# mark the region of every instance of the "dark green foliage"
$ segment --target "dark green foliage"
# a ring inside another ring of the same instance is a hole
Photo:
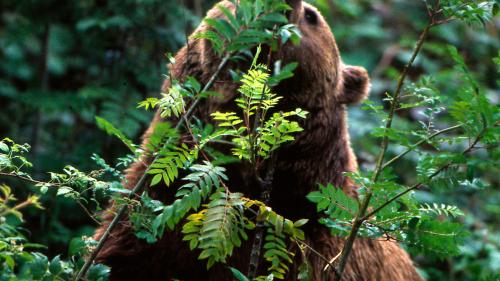
[[[408,234],[408,241],[412,247],[418,247],[427,252],[440,254],[443,255],[458,255],[460,252],[458,245],[464,242],[463,238],[465,237],[462,227],[460,224],[443,221],[425,219],[420,221],[415,225],[410,222],[408,226],[409,229]]]
[[[494,6],[498,7],[498,3],[491,1],[472,1],[450,0],[442,1],[443,13],[446,18],[455,18],[471,24],[477,22],[484,24],[491,19],[492,15],[491,11]]]
[[[401,159],[410,151],[417,152],[420,158],[415,170],[419,183],[408,186],[401,185],[390,172],[382,173],[382,179],[374,183],[371,178],[360,174],[348,174],[361,189],[365,198],[370,197],[368,216],[359,230],[359,235],[371,237],[384,237],[406,243],[410,246],[428,254],[432,253],[442,257],[460,254],[460,246],[465,240],[467,232],[457,223],[451,221],[465,214],[456,207],[444,204],[420,205],[411,194],[418,188],[426,185],[434,189],[454,189],[471,179],[470,171],[478,167],[476,156],[470,154],[480,144],[493,147],[484,149],[486,154],[493,153],[498,145],[498,106],[488,101],[484,91],[470,72],[455,48],[449,47],[449,53],[457,65],[455,69],[463,79],[460,89],[455,97],[449,99],[439,98],[427,98],[426,92],[430,91],[436,95],[440,95],[440,89],[424,79],[420,85],[412,85],[407,94],[416,96],[417,104],[399,103],[399,109],[406,109],[416,107],[427,113],[428,122],[422,122],[423,129],[411,132],[397,129],[377,130],[372,136],[382,137],[386,134],[391,142],[404,147],[407,151],[398,155],[382,166],[383,169]],[[348,235],[356,220],[360,217],[357,203],[332,186],[324,187],[320,185],[320,191],[308,194],[309,200],[317,204],[317,209],[326,213],[329,217],[320,221],[331,228],[333,233],[340,235]],[[446,118],[453,121],[454,129],[462,128],[465,135],[448,135],[437,142],[431,139],[441,132],[434,128],[435,124]],[[418,146],[424,143],[430,143],[434,149],[438,149],[439,153],[426,151]],[[385,115],[370,102],[366,109],[373,110],[380,115]],[[444,108],[449,108],[448,112],[433,116]],[[450,221],[443,220],[446,216],[450,217]],[[443,140],[449,145],[444,147]],[[479,178],[471,181],[480,182]]]
[[[164,53],[177,51],[185,42],[185,35],[201,21],[201,15],[176,1],[128,1],[101,1],[87,0],[74,2],[40,1],[19,2],[7,0],[0,3],[0,109],[0,140],[7,136],[21,143],[29,143],[32,147],[29,157],[36,168],[25,171],[40,179],[49,179],[48,171],[61,171],[67,164],[85,171],[100,169],[90,158],[95,152],[112,167],[125,162],[117,159],[131,153],[115,137],[106,137],[105,133],[97,128],[95,116],[100,116],[121,130],[126,137],[139,144],[139,138],[151,120],[151,115],[137,108],[137,103],[148,96],[156,96],[166,72]],[[53,197],[54,193],[50,192],[40,200],[46,208],[44,212],[28,210],[25,214],[31,239],[49,246],[42,251],[51,257],[65,252],[67,243],[72,237],[92,234],[95,224],[74,200]],[[35,192],[29,185],[7,180],[21,199]],[[215,1],[203,1],[205,10]],[[116,179],[113,175],[107,173],[105,180]],[[129,165],[116,167],[121,171]],[[45,56],[44,49],[46,44],[48,49]]]
[[[225,51],[228,52],[239,51],[242,49],[248,49],[249,46],[261,44],[270,44],[275,51],[277,47],[276,34],[273,29],[279,28],[277,33],[284,43],[290,40],[295,43],[298,43],[300,39],[300,33],[294,25],[289,24],[284,12],[291,8],[283,2],[277,1],[258,0],[256,1],[243,0],[238,2],[238,8],[234,16],[229,9],[221,5],[218,8],[228,19],[205,19],[206,23],[215,29],[215,31],[209,30],[195,35],[195,38],[202,38],[210,40],[216,52],[221,54]]]
[[[78,256],[74,260],[62,261],[59,255],[50,260],[47,256],[37,251],[44,249],[45,245],[30,243],[23,234],[23,230],[19,225],[24,222],[21,210],[28,207],[35,207],[39,209],[43,209],[36,196],[32,196],[19,203],[8,186],[0,185],[0,269],[0,280],[70,280],[75,272],[79,267]],[[87,280],[100,281],[106,280],[110,269],[102,265],[96,265],[91,267]],[[84,253],[84,249],[79,249],[78,254]]]

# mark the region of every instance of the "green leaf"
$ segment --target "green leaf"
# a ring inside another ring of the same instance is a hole
[[[40,279],[46,274],[48,267],[48,258],[45,256],[39,253],[34,253],[33,256],[34,259],[31,261],[29,263],[30,270],[33,277],[33,279]]]
[[[419,249],[424,252],[431,254],[435,254],[439,256],[444,257],[451,255],[458,255],[460,251],[459,247],[463,240],[468,234],[464,231],[463,226],[459,225],[459,224],[446,221],[442,221],[427,219],[423,219],[411,233],[411,238],[409,241],[410,245]]]
[[[3,142],[0,142],[0,151],[4,152],[5,153],[9,153],[10,150],[8,145]]]
[[[94,264],[89,268],[87,276],[87,280],[92,281],[102,281],[107,280],[108,277],[111,272],[110,268],[105,265],[101,264]]]
[[[208,25],[212,26],[219,34],[223,35],[226,39],[230,40],[232,38],[236,35],[236,31],[233,28],[226,20],[220,19],[216,19],[206,18],[205,21]]]
[[[61,186],[63,187],[58,188],[57,192],[57,196],[63,196],[73,192],[75,191],[71,188],[66,186]]]
[[[266,14],[260,18],[260,20],[265,21],[269,21],[275,23],[288,23],[288,20],[284,14],[280,13],[268,13],[270,14]]]
[[[249,281],[249,280],[245,275],[235,268],[232,267],[228,267],[231,271],[233,275],[234,278],[239,281]]]
[[[301,219],[293,223],[293,226],[298,228],[299,227],[303,226],[304,225],[308,222],[308,219]]]
[[[57,256],[53,258],[49,265],[49,271],[54,275],[58,275],[62,270],[62,266],[61,262],[60,257],[58,254]]]
[[[162,174],[156,174],[151,181],[150,187],[151,186],[153,186],[158,184],[162,179]]]
[[[72,238],[69,244],[68,251],[68,255],[73,256],[79,254],[85,247],[86,246],[84,241],[80,238]]]
[[[328,186],[319,185],[320,192],[312,192],[306,197],[311,201],[317,204],[318,211],[326,210],[326,213],[331,215],[333,218],[344,219],[348,220],[353,218],[354,214],[357,212],[358,208],[357,202],[352,198],[348,196],[343,192],[341,188],[337,188],[330,184],[326,185]]]
[[[99,128],[103,130],[109,135],[113,135],[117,137],[120,140],[129,148],[131,152],[135,154],[136,152],[136,146],[131,140],[126,137],[124,133],[123,133],[112,124],[103,118],[96,116],[95,118],[97,124]]]

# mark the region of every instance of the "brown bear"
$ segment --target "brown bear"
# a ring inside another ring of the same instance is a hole
[[[320,253],[322,257],[306,248],[304,256],[297,249],[296,260],[285,280],[298,280],[299,265],[304,258],[311,266],[311,280],[333,280],[334,272],[326,268],[325,258],[331,259],[339,254],[346,239],[332,236],[327,228],[316,222],[320,216],[315,210],[315,206],[306,200],[306,195],[317,188],[319,184],[331,183],[335,186],[343,187],[344,192],[352,196],[357,196],[356,187],[342,173],[357,170],[356,158],[351,148],[347,128],[346,105],[362,101],[369,93],[369,78],[365,69],[343,64],[334,38],[327,24],[315,7],[301,1],[288,0],[293,9],[288,16],[290,21],[297,24],[303,36],[300,45],[287,44],[271,59],[285,62],[299,62],[294,77],[284,81],[274,89],[283,98],[279,110],[302,108],[310,113],[301,125],[304,129],[291,144],[284,146],[277,152],[270,206],[277,212],[292,220],[308,217],[309,223],[302,227],[306,234],[306,242]],[[205,262],[197,259],[198,252],[190,250],[179,231],[167,232],[157,243],[149,244],[137,238],[126,217],[113,231],[96,261],[111,266],[111,281],[140,280],[233,280],[232,276],[225,265],[217,265],[207,271]],[[406,252],[393,242],[364,239],[357,239],[345,270],[343,280],[355,281],[368,280],[421,280]],[[206,40],[190,38],[188,44],[175,56],[176,64],[171,66],[171,76],[182,81],[188,76],[192,76],[205,85],[221,61],[213,51],[210,43]],[[233,83],[227,70],[236,66],[230,64],[220,75],[212,88],[223,96],[211,98],[199,105],[195,115],[208,122],[210,113],[218,110],[223,111],[233,106],[238,85]],[[259,194],[251,179],[246,179],[243,165],[228,166],[229,184],[232,191],[244,192],[246,196],[254,197]],[[152,160],[151,155],[145,155],[140,162],[133,164],[127,172],[125,185],[131,189],[145,172],[146,167]],[[252,235],[229,261],[229,265],[245,272],[248,267],[252,239]],[[176,188],[156,186],[148,189],[152,197],[166,201],[173,197],[171,192]],[[145,145],[155,126],[161,119],[158,113],[143,138]],[[208,12],[208,18],[222,18],[223,14],[217,7]],[[100,238],[111,218],[110,214],[95,235],[96,240]],[[219,3],[234,11],[235,7],[230,1],[223,1]],[[194,33],[210,28],[205,24],[201,24]],[[165,92],[171,84],[168,78],[162,88]],[[261,262],[259,273],[265,273],[266,264]]]

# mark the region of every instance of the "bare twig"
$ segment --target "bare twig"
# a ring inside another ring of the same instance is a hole
[[[76,202],[84,211],[92,220],[92,221],[98,225],[101,225],[101,222],[98,220],[96,218],[81,201],[77,199]]]
[[[29,183],[37,185],[46,184],[46,182],[39,181],[31,178],[29,177],[23,176],[16,173],[12,173],[0,172],[0,176],[7,177],[15,178],[20,180],[25,181]],[[62,185],[58,183],[57,183],[50,183],[51,186],[55,186],[58,187]]]
[[[126,213],[127,205],[122,205],[111,222],[101,237],[96,247],[92,252],[75,279],[75,281],[81,280],[86,274],[88,270],[110,236],[112,230],[116,227],[123,216]],[[228,62],[233,53],[228,53],[223,57],[216,70],[202,90],[201,92],[206,92],[211,88],[216,78]],[[145,186],[145,183],[149,166],[129,194],[127,198],[130,199],[142,192]],[[196,107],[202,98],[199,95],[191,104],[184,116],[188,120],[190,119]],[[175,130],[178,130],[182,124],[182,119],[176,124]],[[170,139],[165,142],[164,147],[168,146]],[[157,155],[152,163],[159,158]]]
[[[332,257],[334,258],[329,259],[316,250],[311,246],[304,242],[296,239],[292,240],[300,247],[301,245],[304,246],[309,249],[312,253],[316,255],[323,260],[326,264],[324,268],[323,267],[323,271],[331,270],[335,272],[335,274],[338,274],[334,265],[334,262],[340,257],[341,253],[340,251],[336,256]]]
[[[437,136],[462,127],[462,125],[454,125],[456,126],[449,127],[447,128],[436,132],[424,139],[423,139],[412,145],[405,151],[396,156],[382,165],[381,170],[383,170],[387,167],[392,164],[396,161],[403,157],[407,154],[412,151],[419,146],[424,143],[427,142],[433,138]]]

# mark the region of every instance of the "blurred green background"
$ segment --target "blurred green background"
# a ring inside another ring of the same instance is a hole
[[[87,172],[97,167],[90,157],[94,152],[111,162],[127,153],[126,147],[97,128],[94,119],[96,115],[106,118],[138,143],[151,118],[151,114],[137,108],[137,103],[149,96],[157,96],[166,70],[166,52],[174,53],[184,44],[186,37],[199,23],[203,14],[216,1],[188,0],[87,0],[71,1],[37,0],[22,1],[4,0],[0,2],[0,137],[9,137],[20,143],[29,143],[32,147],[31,159],[35,163],[34,177],[47,178],[47,171],[60,171],[67,163]],[[427,15],[422,1],[398,0],[319,0],[310,2],[317,6],[331,25],[345,63],[366,66],[372,77],[371,100],[380,101],[386,91],[394,89],[398,72],[409,58],[412,48],[427,20]],[[480,171],[482,180],[475,187],[446,189],[432,192],[421,191],[416,195],[424,202],[430,201],[458,205],[466,214],[462,221],[472,233],[464,245],[462,255],[444,260],[423,256],[413,257],[428,280],[477,280],[481,277],[500,272],[500,202],[498,169],[497,165]],[[445,94],[453,95],[453,86],[449,79],[454,63],[446,54],[447,44],[456,46],[479,81],[487,90],[491,100],[498,103],[498,73],[492,61],[500,48],[500,16],[483,26],[467,26],[456,21],[434,28],[410,75],[414,81],[422,75],[429,75],[435,78]],[[32,241],[48,245],[47,253],[51,256],[66,252],[70,239],[80,235],[91,235],[95,225],[75,202],[48,195],[42,200],[46,210],[28,212],[26,233]],[[362,168],[369,170],[372,166],[379,142],[368,135],[378,123],[358,106],[350,110],[350,126],[353,143]],[[410,157],[399,165],[396,171],[402,182],[412,182],[415,174],[405,172],[414,170],[416,158]],[[419,121],[418,112],[409,111],[399,113],[398,125],[410,129]],[[29,194],[29,188],[18,182],[9,183],[19,193]],[[396,154],[398,148],[394,147],[389,153]]]

